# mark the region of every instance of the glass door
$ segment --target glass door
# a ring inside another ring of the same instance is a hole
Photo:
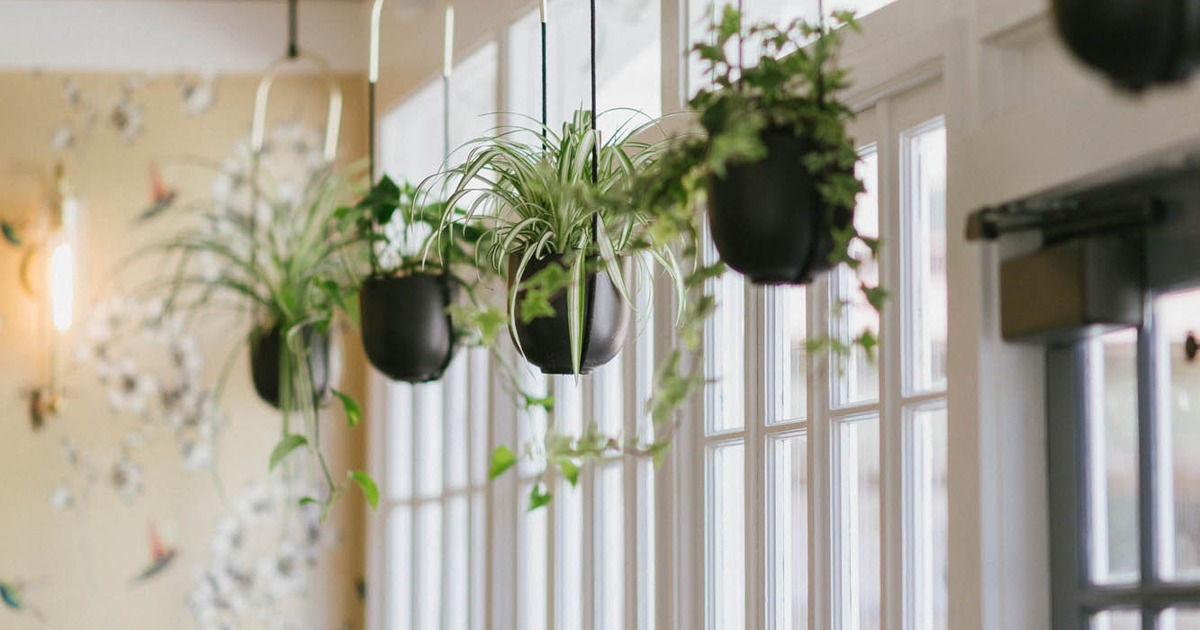
[[[1071,344],[1051,347],[1047,351],[1049,478],[1054,627],[1105,630],[1200,630],[1200,342],[1200,288],[1148,293],[1143,326],[1116,331]]]

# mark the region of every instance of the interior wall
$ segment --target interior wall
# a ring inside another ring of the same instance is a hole
[[[146,432],[146,444],[133,447],[142,466],[144,492],[128,500],[113,490],[108,469],[103,467],[122,447],[122,435],[143,421],[126,413],[114,413],[93,369],[68,361],[65,368],[68,397],[60,416],[50,418],[39,432],[31,428],[24,391],[38,381],[47,348],[38,333],[38,300],[27,294],[18,281],[20,254],[0,244],[0,478],[5,479],[5,509],[0,517],[0,584],[19,585],[25,603],[45,616],[45,623],[0,605],[0,628],[46,628],[88,630],[197,627],[188,611],[189,594],[198,586],[197,569],[211,562],[211,542],[220,518],[235,511],[249,483],[268,479],[268,457],[280,434],[280,415],[255,398],[244,351],[239,351],[220,405],[229,418],[219,439],[214,473],[184,471],[176,445],[164,431]],[[79,132],[75,148],[60,150],[50,144],[57,128],[67,120],[83,128],[79,113],[64,99],[65,74],[12,72],[0,76],[0,217],[26,218],[42,200],[39,178],[48,177],[55,163],[61,162],[85,206],[82,234],[81,282],[74,326],[63,346],[70,349],[86,332],[90,307],[128,284],[124,279],[162,273],[139,263],[116,274],[119,262],[144,245],[192,219],[177,210],[148,227],[134,222],[150,203],[149,163],[158,163],[168,184],[177,187],[183,200],[208,196],[214,175],[208,168],[178,164],[214,161],[232,155],[236,141],[247,137],[256,76],[220,77],[214,107],[201,115],[186,113],[175,75],[71,74],[81,92],[106,105],[133,85],[133,99],[143,106],[145,135],[126,145],[110,127],[111,113],[104,107],[88,140]],[[299,612],[306,628],[362,628],[361,588],[365,505],[359,493],[347,493],[329,519],[327,539]],[[324,120],[324,89],[312,79],[292,77],[281,80],[272,95],[272,122],[299,120],[315,124]],[[340,77],[346,99],[339,156],[345,162],[360,159],[366,151],[365,80],[359,74]],[[333,470],[363,469],[364,430],[347,430],[339,414],[328,410],[323,424]],[[64,438],[74,443],[82,456],[101,466],[91,492],[77,495],[75,509],[53,509],[50,494],[63,482],[81,483],[62,452]],[[221,324],[207,327],[200,340],[207,382],[217,380],[228,350],[241,343],[248,329]],[[178,558],[161,574],[142,583],[132,579],[150,563],[148,523],[157,527],[168,546],[178,548]],[[344,335],[345,371],[341,389],[362,398],[366,368],[355,335]],[[244,628],[277,627],[264,620]]]

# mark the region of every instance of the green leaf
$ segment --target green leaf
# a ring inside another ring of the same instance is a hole
[[[489,479],[495,479],[514,465],[517,461],[516,455],[508,447],[501,445],[494,450],[489,471]]]
[[[363,493],[364,497],[373,510],[378,507],[380,493],[377,485],[373,478],[365,472],[359,471],[351,471],[349,474],[350,478],[357,484]]]
[[[530,496],[530,503],[528,511],[533,511],[550,503],[552,499],[552,494],[548,492],[545,486],[541,481],[533,484]]]
[[[286,436],[276,445],[271,454],[269,465],[269,470],[274,470],[280,462],[296,449],[308,445],[308,440],[304,435],[292,434]]]
[[[333,390],[333,394],[339,399],[342,404],[346,419],[347,425],[352,428],[356,427],[361,423],[362,413],[360,405],[349,395],[337,390]]]
[[[0,228],[6,241],[12,245],[18,247],[22,245],[22,240],[14,224],[7,221],[0,221]]]
[[[568,459],[563,458],[555,461],[555,464],[572,487],[577,486],[580,471],[580,467],[574,462]]]
[[[304,497],[299,500],[299,505],[303,506],[304,505],[317,504],[321,503],[318,500],[312,497]]]

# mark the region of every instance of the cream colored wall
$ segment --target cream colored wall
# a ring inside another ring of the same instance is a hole
[[[35,368],[45,348],[37,341],[36,304],[18,285],[18,255],[0,246],[0,480],[0,582],[29,581],[25,599],[46,613],[47,624],[0,607],[0,629],[30,628],[132,630],[195,627],[185,602],[196,581],[192,569],[209,561],[209,542],[218,518],[226,509],[209,474],[184,471],[171,439],[159,439],[138,455],[144,465],[144,495],[131,503],[120,499],[101,479],[84,510],[57,512],[47,502],[53,488],[70,475],[59,445],[66,435],[84,451],[115,452],[120,436],[138,421],[111,413],[91,371],[75,368],[68,382],[70,394],[65,411],[38,433],[31,430],[20,395],[38,376]],[[148,162],[189,156],[216,159],[229,155],[236,140],[247,135],[255,77],[222,77],[216,108],[200,116],[184,113],[173,75],[155,77],[137,94],[145,109],[145,136],[127,147],[101,124],[86,147],[67,152],[53,150],[49,141],[56,126],[71,115],[61,95],[62,74],[0,73],[0,216],[21,215],[37,200],[37,186],[29,168],[45,174],[61,159],[86,206],[84,241],[87,271],[76,332],[90,300],[105,293],[115,262],[181,220],[173,218],[157,229],[137,228],[132,221],[149,203]],[[339,539],[325,551],[307,597],[304,628],[361,628],[362,617],[356,582],[362,574],[364,502],[357,493],[343,499],[329,523]],[[230,419],[221,438],[218,459],[221,481],[233,496],[253,480],[266,479],[268,455],[279,435],[279,417],[253,395],[243,351],[222,404]],[[312,82],[291,78],[281,81],[272,100],[275,118],[301,117],[315,121],[324,115],[323,92]],[[365,83],[360,77],[344,77],[347,102],[340,156],[357,159],[366,153]],[[333,469],[362,468],[364,430],[346,431],[340,418],[330,414],[325,423]],[[153,521],[180,550],[180,557],[166,573],[142,585],[131,585],[131,578],[148,565],[147,521]],[[209,379],[216,377],[226,349],[246,332],[238,329],[208,335],[203,342]],[[343,390],[362,395],[365,366],[353,335],[349,337]],[[85,92],[114,94],[125,75],[76,76]],[[178,173],[184,197],[205,196],[211,176],[195,170]],[[158,270],[141,268],[134,272],[144,276]]]

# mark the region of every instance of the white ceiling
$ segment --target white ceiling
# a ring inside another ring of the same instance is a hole
[[[286,3],[281,0],[0,0],[0,70],[69,70],[170,72],[189,69],[223,72],[257,72],[282,54],[286,46]],[[365,68],[369,9],[365,0],[300,0],[300,46],[325,58],[336,71],[359,71]],[[390,0],[388,9],[400,12],[421,11],[431,0]]]

